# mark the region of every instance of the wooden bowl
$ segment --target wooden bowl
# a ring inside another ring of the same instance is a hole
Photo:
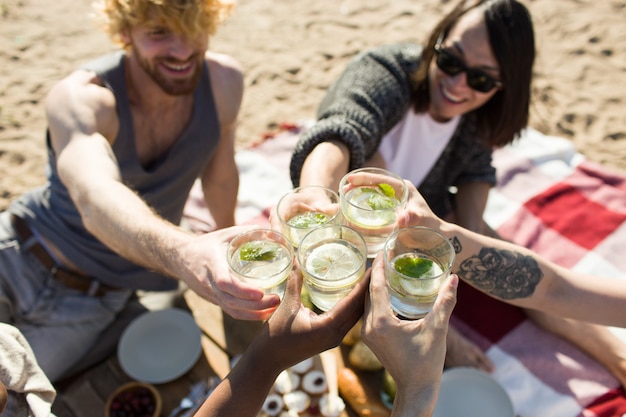
[[[109,397],[106,404],[105,413],[105,417],[116,417],[120,416],[133,417],[159,417],[161,413],[162,403],[162,399],[156,388],[150,384],[139,382],[129,382],[117,388]]]

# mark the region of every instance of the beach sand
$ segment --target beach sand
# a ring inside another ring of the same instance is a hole
[[[383,43],[407,40],[422,40],[442,15],[452,7],[453,2],[444,0],[320,0],[314,1],[240,0],[234,13],[211,40],[211,49],[234,56],[245,69],[245,92],[237,138],[239,147],[261,140],[263,134],[275,130],[282,123],[314,118],[316,108],[328,86],[358,52]],[[526,0],[535,24],[537,55],[530,126],[544,133],[571,139],[580,152],[592,160],[626,173],[626,10],[626,0]],[[89,18],[90,2],[85,0],[0,0],[0,182],[0,210],[21,192],[44,183],[45,137],[44,97],[54,83],[86,61],[112,50],[114,46]]]

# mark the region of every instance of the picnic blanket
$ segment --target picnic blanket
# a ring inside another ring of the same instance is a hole
[[[584,158],[567,139],[544,135],[529,128],[516,143],[494,152],[494,161],[498,175],[498,185],[491,191],[484,219],[504,238],[534,250],[549,259],[573,270],[626,279],[626,259],[623,255],[626,244],[626,178]],[[461,285],[452,322],[459,330],[483,349],[496,366],[493,376],[505,389],[511,398],[517,415],[521,417],[610,417],[626,415],[626,396],[617,380],[601,366],[574,346],[535,326],[521,310],[490,298],[466,285]],[[268,212],[283,194],[292,188],[288,173],[291,152],[301,131],[307,127],[307,122],[285,125],[282,131],[253,147],[237,151],[236,158],[240,173],[240,183],[236,220],[238,224],[255,224],[268,227]],[[197,183],[191,193],[184,216],[190,227],[197,232],[212,230],[212,223],[203,203],[200,187]],[[625,342],[624,329],[613,329]]]

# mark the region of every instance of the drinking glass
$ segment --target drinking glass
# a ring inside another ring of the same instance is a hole
[[[294,248],[297,248],[304,236],[313,229],[329,223],[335,223],[340,216],[339,203],[339,196],[335,191],[321,186],[304,186],[293,189],[281,197],[276,207],[277,216],[281,226],[281,232],[289,238]]]
[[[244,282],[260,288],[267,294],[278,294],[282,299],[286,286],[286,281],[293,267],[294,251],[290,241],[279,232],[269,229],[255,229],[237,235],[229,244],[227,250],[227,258],[230,269],[235,276]]]
[[[321,311],[328,311],[353,288],[364,275],[366,269],[367,253],[366,243],[361,235],[353,229],[344,225],[334,225],[330,224],[312,230],[301,240],[297,253],[298,260],[303,275],[305,288],[308,292],[312,304]]]
[[[407,319],[418,319],[423,317],[431,310],[439,292],[440,287],[449,275],[454,262],[455,254],[454,248],[448,239],[438,231],[426,227],[417,226],[400,229],[391,234],[385,243],[383,251],[386,281],[393,310],[400,316]]]
[[[401,210],[405,207],[408,196],[408,188],[401,177],[389,171],[378,168],[369,167],[354,170],[345,175],[340,181],[339,190],[340,201],[344,224],[353,228],[361,234],[367,243],[369,259],[375,257],[377,252],[382,249],[386,239],[397,227],[397,217]]]

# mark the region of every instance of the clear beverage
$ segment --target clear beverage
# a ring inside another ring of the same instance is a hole
[[[312,211],[309,211],[296,214],[286,222],[289,227],[284,231],[288,232],[288,237],[292,243],[296,248],[305,235],[313,229],[329,222],[334,218],[325,213]]]
[[[369,258],[374,258],[383,247],[387,237],[397,229],[397,220],[399,213],[403,210],[408,198],[408,187],[402,178],[395,173],[379,168],[367,167],[351,171],[342,178],[339,185],[339,193],[341,209],[344,224],[353,228],[363,236],[367,245]]]
[[[233,239],[228,247],[227,254],[229,266],[234,275],[244,282],[255,286],[261,289],[266,293],[278,294],[282,298],[286,285],[286,281],[292,269],[293,263],[293,250],[289,242],[283,235],[271,230],[254,230],[240,235]]]
[[[281,231],[290,240],[293,247],[297,248],[300,242],[308,232],[323,225],[331,223],[337,223],[340,216],[339,203],[339,196],[335,191],[321,186],[304,186],[293,189],[281,197],[276,206],[276,211],[277,217],[280,223]]]
[[[385,243],[383,251],[386,283],[389,291],[391,306],[398,316],[407,319],[418,319],[424,317],[432,308],[442,285],[448,277],[454,264],[455,250],[448,238],[436,230],[419,226],[414,226],[399,229],[391,234]]]
[[[435,259],[429,257],[421,254],[411,253],[404,253],[395,257],[390,264],[394,266],[386,271],[391,304],[393,309],[404,317],[411,318],[420,318],[426,315],[431,309],[438,295],[442,281],[445,277],[444,271]],[[418,273],[402,272],[401,264],[406,264],[406,261],[414,261],[417,260],[424,260],[425,267]]]
[[[304,238],[299,249],[298,256],[304,279],[304,283],[312,303],[321,311],[329,311],[337,302],[348,294],[360,279],[364,276],[366,267],[366,249],[364,240],[353,230],[345,226],[326,226],[313,231]],[[342,230],[344,234],[329,236],[331,230]],[[345,236],[349,233],[353,236]],[[345,238],[337,238],[341,235]]]
[[[345,198],[349,205],[346,206],[346,214],[353,222],[362,227],[369,228],[378,228],[390,225],[396,221],[395,209],[400,203],[396,198],[385,195],[381,188],[368,186],[355,188],[346,193]]]
[[[323,312],[329,310],[343,297],[348,294],[365,272],[365,264],[363,256],[355,246],[349,242],[328,240],[320,242],[309,249],[303,273],[307,287],[312,303]]]
[[[373,257],[383,246],[388,236],[395,228],[397,219],[396,210],[400,203],[396,198],[385,195],[380,188],[367,186],[355,188],[349,191],[345,195],[342,210],[345,219],[345,223],[359,231],[365,240],[368,248],[368,256]]]

